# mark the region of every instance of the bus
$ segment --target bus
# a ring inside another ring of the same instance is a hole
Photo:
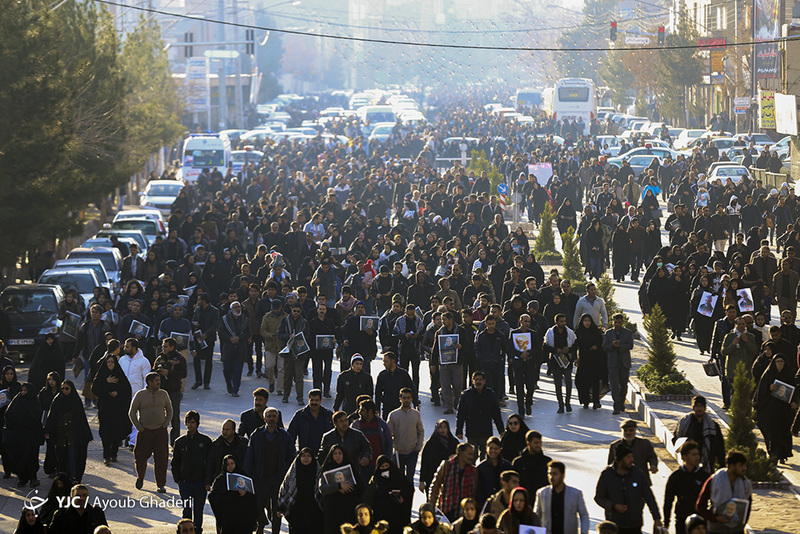
[[[596,106],[596,100],[594,83],[591,79],[577,78],[559,79],[555,86],[543,99],[545,103],[545,109],[555,121],[567,119],[576,121],[582,119],[584,126],[584,133],[589,134],[591,121],[596,118],[597,111]]]
[[[535,108],[541,108],[542,104],[542,93],[539,89],[531,88],[525,88],[517,91],[515,99],[517,111],[522,112],[523,110]]]
[[[204,134],[192,134],[184,140],[181,160],[182,166],[178,173],[178,180],[195,182],[203,170],[212,170],[216,168],[224,175],[227,169],[231,164],[231,144],[226,134],[202,133]]]

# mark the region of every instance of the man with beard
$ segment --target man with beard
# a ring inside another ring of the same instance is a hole
[[[235,301],[230,304],[230,310],[223,318],[220,325],[219,332],[224,375],[228,392],[234,397],[238,397],[242,371],[244,363],[248,357],[248,343],[251,337],[250,323],[249,318],[243,315],[241,302]]]

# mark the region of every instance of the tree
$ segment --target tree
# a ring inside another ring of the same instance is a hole
[[[470,163],[466,170],[470,171],[474,171],[477,176],[481,176],[481,173],[486,172],[491,186],[490,191],[491,194],[497,194],[497,187],[503,180],[503,176],[498,170],[496,166],[489,161],[484,151],[480,151],[472,150],[470,157]]]
[[[637,375],[645,384],[648,389],[657,394],[691,394],[692,386],[675,366],[677,359],[667,326],[665,317],[659,305],[655,304],[652,309],[650,314],[644,317],[644,327],[648,337],[648,362],[637,371]]]
[[[584,0],[583,12],[585,20],[578,24],[574,28],[563,31],[558,41],[559,48],[604,48],[608,46],[609,33],[610,29],[609,22],[614,20],[618,2],[614,0]],[[600,82],[597,66],[601,61],[604,51],[592,52],[587,51],[573,52],[562,51],[554,53],[559,75],[563,77],[577,77],[592,78],[596,82]]]
[[[701,83],[705,62],[696,48],[681,48],[679,49],[665,49],[660,51],[661,72],[657,77],[657,84],[660,95],[660,107],[662,115],[675,121],[682,120],[687,111],[695,115],[700,107],[698,102],[688,102],[685,97],[687,88]],[[676,32],[666,36],[665,41],[667,46],[681,46],[694,45],[698,36],[695,28],[684,11],[680,13]]]
[[[580,257],[575,230],[571,226],[562,238],[562,247],[563,259],[562,264],[564,268],[564,278],[570,281],[573,290],[579,293],[584,291],[586,283],[583,266]]]
[[[172,143],[182,135],[184,129],[180,121],[181,113],[185,106],[172,77],[160,30],[155,23],[142,18],[134,31],[128,34],[121,54],[120,63],[124,74],[126,87],[124,116],[127,125],[128,143],[126,170],[130,172],[141,167],[150,155],[160,147]]]
[[[615,290],[613,281],[607,273],[603,273],[597,281],[596,286],[598,291],[598,295],[603,299],[606,309],[608,317],[610,318],[617,313],[621,313],[623,317],[623,326],[628,329],[636,333],[638,329],[637,323],[632,323],[627,315],[618,305],[614,299]]]
[[[534,244],[534,252],[538,260],[547,260],[560,259],[562,255],[555,250],[555,238],[553,228],[554,213],[549,203],[546,203],[541,215],[541,222],[539,232]]]
[[[615,106],[621,106],[623,110],[632,103],[632,89],[635,83],[635,77],[633,73],[626,68],[621,57],[628,52],[621,50],[614,50],[609,52],[603,57],[600,72],[602,79],[608,86],[611,90],[611,97]]]
[[[760,481],[778,481],[780,476],[776,468],[777,461],[769,458],[764,450],[758,447],[758,442],[755,432],[755,415],[752,404],[752,399],[755,387],[755,383],[743,361],[739,362],[735,370],[730,412],[730,423],[726,440],[726,450],[738,450],[744,453],[748,459],[747,476],[753,480]]]

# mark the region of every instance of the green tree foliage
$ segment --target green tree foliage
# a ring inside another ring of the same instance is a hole
[[[654,305],[650,314],[644,317],[644,327],[648,337],[648,362],[637,371],[637,375],[645,384],[648,389],[656,394],[690,394],[693,388],[681,372],[676,369],[676,356],[664,315],[659,305]]]
[[[570,281],[573,291],[581,293],[585,290],[586,280],[584,276],[584,269],[580,257],[578,246],[578,242],[575,231],[571,226],[562,238],[562,251],[563,257],[562,264],[564,268],[564,278]]]
[[[503,180],[503,176],[499,171],[496,166],[489,161],[484,151],[479,151],[473,150],[470,156],[471,160],[467,170],[475,172],[476,176],[480,176],[482,172],[486,172],[491,185],[490,192],[492,194],[497,194],[497,187]]]
[[[632,89],[636,80],[634,74],[623,64],[622,57],[627,52],[620,50],[614,50],[607,53],[602,59],[600,74],[604,83],[606,83],[611,90],[611,97],[614,104],[625,108],[633,102],[633,94]]]
[[[755,383],[744,363],[740,361],[735,370],[730,412],[730,423],[728,433],[726,437],[726,450],[738,450],[744,453],[748,459],[748,477],[756,481],[778,481],[780,476],[776,469],[776,461],[769,458],[764,450],[758,447],[758,440],[755,433],[755,415],[752,404]]]
[[[180,122],[180,116],[184,103],[175,84],[172,80],[166,53],[158,26],[142,17],[136,29],[127,36],[121,55],[120,61],[125,77],[126,87],[124,115],[128,130],[129,145],[127,166],[131,169],[138,169],[143,165],[148,157],[160,147],[173,142],[185,131]]]
[[[685,103],[685,88],[701,84],[705,60],[699,54],[698,50],[692,47],[684,49],[665,49],[660,51],[661,76],[657,77],[661,113],[675,123],[683,120],[686,108],[688,104],[690,113],[695,114],[699,111],[696,103]],[[667,46],[682,46],[695,44],[698,36],[694,24],[691,24],[685,12],[680,15],[676,33],[666,35],[665,42]]]
[[[130,174],[162,143],[173,141],[183,130],[177,126],[177,112],[170,116],[162,105],[153,105],[153,101],[168,102],[174,112],[180,108],[158,34],[150,34],[149,45],[156,52],[140,59],[148,69],[137,76],[130,75],[132,62],[123,62],[112,19],[106,10],[89,1],[65,0],[55,11],[47,0],[21,0],[0,3],[0,67],[4,73],[0,80],[0,168],[0,183],[4,196],[4,209],[0,211],[0,224],[6,230],[0,237],[0,265],[9,266],[27,251],[50,241],[76,234],[81,230],[80,212],[89,203],[95,201],[125,182]]]
[[[601,277],[597,281],[596,286],[598,291],[598,295],[603,299],[609,319],[616,313],[621,313],[624,319],[623,322],[624,327],[636,333],[638,328],[636,323],[632,323],[627,315],[614,300],[614,296],[615,290],[613,281],[607,273],[603,273]]]
[[[534,252],[537,260],[556,260],[561,259],[561,254],[555,250],[555,238],[553,228],[553,224],[554,214],[549,202],[547,202],[541,215],[541,222],[538,235],[534,244]]]
[[[610,28],[609,21],[614,20],[618,2],[614,0],[584,0],[583,13],[586,19],[571,29],[563,31],[558,41],[559,48],[603,48],[608,46]],[[605,52],[563,52],[554,52],[556,63],[560,77],[577,77],[592,78],[598,84],[601,80],[598,73],[597,66],[601,61]],[[622,38],[621,34],[618,39]]]

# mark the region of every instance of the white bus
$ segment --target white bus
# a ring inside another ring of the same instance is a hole
[[[524,88],[517,91],[515,99],[517,112],[526,109],[541,108],[542,104],[542,91],[534,88]]]
[[[231,162],[231,144],[226,134],[203,133],[205,134],[191,134],[184,142],[181,160],[182,166],[178,174],[178,179],[191,182],[195,182],[204,169],[211,171],[216,168],[224,175]]]
[[[578,78],[559,79],[551,93],[548,90],[543,99],[546,110],[554,120],[562,120],[567,119],[576,121],[582,119],[584,126],[584,133],[588,135],[591,122],[597,114],[594,82],[590,79]]]

